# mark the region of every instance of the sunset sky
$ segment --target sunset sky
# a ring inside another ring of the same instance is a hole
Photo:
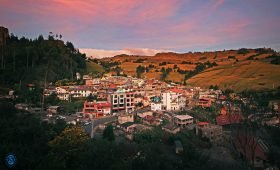
[[[0,0],[0,25],[7,27],[13,33],[19,36],[25,36],[34,38],[42,33],[46,38],[49,32],[62,34],[64,40],[73,42],[76,47],[82,50],[87,48],[87,53],[101,57],[120,53],[139,54],[150,55],[162,51],[188,52],[189,51],[205,51],[229,49],[235,49],[243,47],[255,48],[258,47],[270,47],[280,51],[280,0]]]

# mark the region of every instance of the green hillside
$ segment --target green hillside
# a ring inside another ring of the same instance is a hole
[[[33,83],[42,84],[46,79],[46,82],[53,82],[64,78],[73,79],[75,78],[75,73],[77,72],[84,73],[86,70],[85,55],[80,53],[74,46],[70,41],[65,43],[61,40],[55,40],[52,36],[47,40],[40,36],[36,39],[32,40],[25,38],[26,37],[19,38],[13,35],[8,38],[6,46],[3,47],[3,58],[1,55],[0,81],[2,85],[11,85],[20,83]]]
[[[103,73],[105,71],[103,67],[101,65],[97,64],[92,61],[86,61],[86,69],[87,73],[91,73],[94,74],[99,73]]]

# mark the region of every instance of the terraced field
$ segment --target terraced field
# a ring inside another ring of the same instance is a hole
[[[257,61],[244,61],[237,64],[233,64],[215,67],[216,68],[209,69],[193,77],[186,82],[194,86],[207,87],[211,85],[217,85],[223,89],[232,89],[240,91],[247,89],[251,89],[262,90],[276,88],[280,86],[280,65],[274,65],[263,62]]]
[[[200,52],[178,53],[159,53],[153,56],[139,56],[119,55],[112,58],[103,59],[109,61],[115,61],[120,62],[120,66],[125,74],[135,76],[136,74],[136,69],[139,65],[144,66],[154,65],[154,68],[150,68],[148,73],[143,73],[142,77],[160,79],[161,72],[160,71],[162,67],[166,68],[172,68],[172,70],[166,78],[166,80],[181,83],[184,79],[185,74],[180,74],[173,69],[175,64],[182,70],[189,71],[194,70],[198,63],[214,62],[218,65],[206,70],[187,80],[187,83],[194,86],[207,87],[211,85],[217,85],[223,89],[233,89],[239,91],[247,89],[252,89],[261,90],[277,88],[280,86],[280,65],[272,65],[267,57],[273,54],[272,52],[266,49],[260,50],[248,49],[246,53],[241,53],[237,50],[229,50],[209,52]],[[134,63],[141,59],[143,63]],[[164,61],[166,64],[162,65]]]

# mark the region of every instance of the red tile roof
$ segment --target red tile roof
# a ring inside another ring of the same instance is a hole
[[[185,91],[181,89],[175,88],[169,90],[172,92],[177,93],[185,93]]]
[[[243,118],[242,117],[240,114],[232,114],[230,115],[220,115],[216,117],[216,120],[217,124],[222,126],[225,125],[233,124],[237,124],[241,122]]]
[[[198,122],[197,125],[199,126],[208,125],[210,123],[208,122]]]

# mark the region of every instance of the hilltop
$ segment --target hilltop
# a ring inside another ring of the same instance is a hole
[[[153,56],[144,56],[118,55],[114,57],[101,59],[100,61],[104,62],[117,63],[112,68],[114,74],[114,68],[118,68],[126,75],[136,76],[140,73],[142,77],[159,79],[172,82],[189,84],[195,86],[206,87],[206,88],[212,85],[217,85],[222,89],[231,89],[241,91],[248,89],[263,90],[276,88],[280,86],[280,66],[276,64],[271,64],[272,59],[273,60],[279,61],[279,56],[273,49],[267,48],[247,49],[244,48],[236,50],[229,50],[209,52],[190,52],[181,54],[172,52],[166,53],[159,53]]]
[[[86,58],[85,54],[80,53],[78,49],[70,42],[65,42],[60,38],[51,35],[47,38],[45,38],[41,35],[34,39],[30,39],[25,37],[18,37],[12,34],[9,34],[8,29],[0,26],[0,48],[1,52],[0,54],[1,58],[0,73],[0,81],[2,86],[9,86],[17,84],[22,84],[33,83],[41,85],[45,83],[54,82],[58,80],[65,79],[74,80],[76,76],[76,71],[82,74],[92,70],[90,65],[86,64]]]

